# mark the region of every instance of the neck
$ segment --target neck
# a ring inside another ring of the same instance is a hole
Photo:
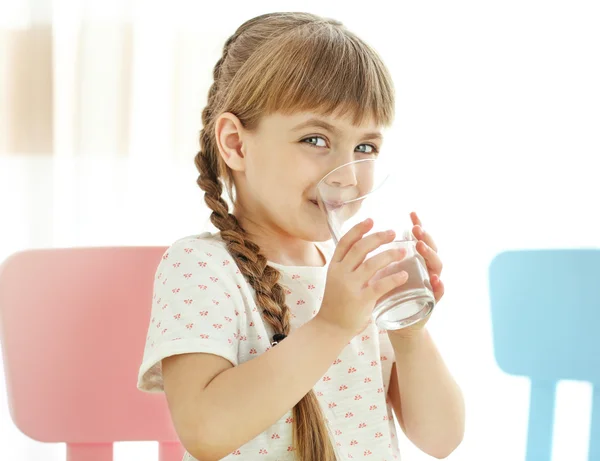
[[[233,214],[235,215],[241,225],[254,243],[260,247],[260,251],[268,261],[287,266],[324,266],[326,261],[323,255],[317,247],[314,242],[303,240],[259,222],[236,210]]]

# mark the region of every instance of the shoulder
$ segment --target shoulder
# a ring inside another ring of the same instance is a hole
[[[205,233],[183,237],[176,240],[168,247],[163,256],[163,260],[179,258],[212,258],[213,256],[220,257],[229,256],[226,246],[218,233],[205,232]]]
[[[170,267],[179,268],[183,265],[193,264],[199,268],[204,268],[209,267],[214,270],[219,270],[233,264],[233,259],[219,235],[207,232],[202,234],[194,235],[183,237],[175,241],[167,248],[162,257],[160,265],[164,267]]]
[[[177,273],[187,278],[205,277],[212,276],[214,281],[218,278],[241,281],[243,279],[233,257],[229,253],[220,235],[207,232],[201,234],[182,237],[171,244],[165,251],[157,268],[156,275],[159,279],[171,274]]]

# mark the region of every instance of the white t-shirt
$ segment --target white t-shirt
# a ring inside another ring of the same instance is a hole
[[[219,234],[205,233],[178,239],[165,253],[156,271],[151,317],[144,353],[138,376],[138,389],[149,392],[162,392],[161,359],[183,353],[209,353],[224,357],[235,366],[251,359],[268,350],[274,333],[264,324],[251,287],[240,272]],[[314,387],[328,424],[338,460],[365,459],[391,461],[400,458],[396,430],[387,394],[394,357],[393,349],[385,330],[379,331],[372,321],[363,332],[352,339]],[[310,320],[319,310],[325,286],[327,267],[287,266],[269,263],[283,273],[280,282],[285,288],[287,304],[291,311],[291,332]],[[229,460],[295,461],[292,449],[292,409],[264,432],[223,459]],[[331,249],[324,245],[318,245],[329,261]],[[183,461],[194,461],[193,457],[187,452]]]

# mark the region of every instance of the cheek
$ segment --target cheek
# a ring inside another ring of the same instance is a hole
[[[360,195],[365,195],[370,193],[376,185],[375,182],[375,172],[371,169],[364,169],[364,171],[360,171],[356,178],[358,183],[358,187]]]
[[[317,158],[310,155],[305,152],[289,149],[272,152],[268,155],[261,155],[248,164],[247,170],[248,180],[257,183],[264,182],[264,186],[271,185],[277,185],[281,190],[281,195],[298,194],[315,187],[317,183],[326,173]]]
[[[246,180],[253,189],[266,184],[271,183],[276,176],[276,172],[280,167],[277,161],[277,157],[276,155],[264,150],[258,151],[254,150],[246,159],[246,167],[245,172]]]
[[[247,158],[245,175],[249,187],[262,201],[269,202],[275,205],[281,203],[298,203],[303,198],[315,195],[317,182],[328,173],[327,157],[320,156],[305,146],[275,142],[268,142],[263,139],[259,147],[258,142],[252,145],[251,155]]]

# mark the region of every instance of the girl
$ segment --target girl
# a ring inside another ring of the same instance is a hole
[[[178,436],[186,450],[185,460],[213,461],[220,460],[326,461],[366,458],[378,460],[400,459],[393,413],[409,439],[425,452],[442,459],[452,452],[462,439],[464,423],[462,396],[425,329],[425,322],[394,332],[379,331],[370,317],[377,298],[406,281],[406,274],[396,274],[369,284],[370,278],[381,268],[404,256],[392,249],[366,260],[367,254],[395,238],[393,232],[368,233],[374,223],[367,221],[352,228],[333,251],[328,244],[329,230],[315,199],[317,181],[335,167],[358,158],[373,158],[382,146],[381,128],[391,125],[394,103],[391,77],[376,53],[339,22],[303,13],[277,13],[257,17],[244,23],[224,45],[223,55],[214,68],[214,81],[204,110],[199,152],[194,160],[200,174],[198,180],[218,232],[188,236],[173,243],[157,267],[150,325],[137,388],[151,392],[164,391]],[[419,241],[418,250],[427,261],[437,301],[442,297],[441,265],[434,242],[413,213],[414,232]],[[224,183],[233,207],[231,214],[221,191]]]

